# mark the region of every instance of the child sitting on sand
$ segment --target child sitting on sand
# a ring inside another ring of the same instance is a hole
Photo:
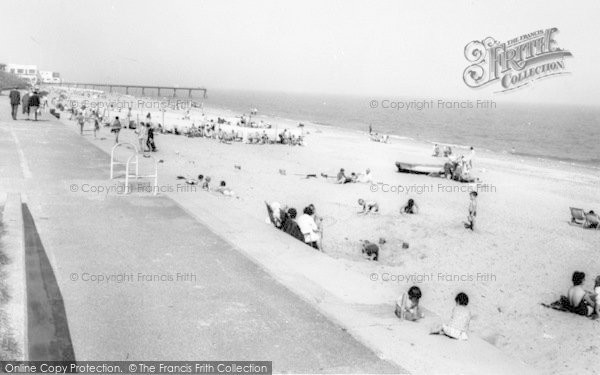
[[[352,179],[346,176],[345,173],[345,169],[343,168],[341,168],[337,175],[336,182],[339,184],[343,184],[347,183],[352,182]]]
[[[469,213],[467,219],[468,220],[464,225],[466,229],[471,229],[472,231],[474,230],[474,226],[475,220],[477,213],[477,201],[476,199],[478,195],[476,191],[471,191],[469,195],[470,196]]]
[[[362,199],[358,199],[358,204],[362,207],[362,211],[359,211],[358,214],[368,214],[372,212],[375,213],[379,213],[379,206],[377,202],[373,201],[366,202]]]
[[[367,255],[369,259],[374,261],[378,261],[379,250],[379,246],[378,245],[367,240],[363,240],[365,241],[362,241],[362,253]],[[379,245],[382,245],[386,243],[385,239],[380,237],[379,241]]]
[[[206,176],[203,183],[202,184],[201,188],[206,191],[209,191],[209,184],[211,180],[210,176]]]
[[[409,199],[407,203],[403,206],[400,209],[400,213],[403,214],[417,214],[419,210],[418,206],[413,199]]]
[[[452,315],[449,323],[432,329],[431,334],[443,334],[451,338],[459,340],[468,340],[468,333],[471,316],[470,310],[467,306],[469,302],[469,298],[466,294],[461,292],[455,298],[456,304],[452,312]]]
[[[412,286],[407,292],[403,293],[401,297],[397,300],[396,305],[395,313],[398,318],[402,320],[416,321],[424,317],[423,313],[419,307],[419,301],[422,295],[420,288],[416,286]]]
[[[226,196],[235,196],[235,192],[226,186],[226,182],[221,180],[220,185],[215,191],[220,193]]]
[[[368,168],[367,168],[364,173],[359,176],[361,182],[368,183],[373,183],[373,176],[370,169]]]

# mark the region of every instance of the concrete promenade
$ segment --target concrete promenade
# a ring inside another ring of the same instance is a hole
[[[0,99],[0,192],[20,193],[25,204],[26,221],[27,273],[36,273],[35,283],[28,280],[29,316],[28,342],[30,359],[64,359],[56,357],[73,355],[78,360],[271,360],[275,372],[400,373],[404,370],[382,359],[302,299],[291,292],[230,244],[194,218],[167,196],[134,195],[130,196],[87,194],[81,192],[82,186],[107,185],[109,172],[108,156],[61,123],[46,116],[39,122],[10,119],[6,96]]]

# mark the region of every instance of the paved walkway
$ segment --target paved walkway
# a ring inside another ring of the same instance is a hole
[[[404,371],[383,360],[287,289],[205,226],[199,223],[166,196],[153,197],[145,195],[123,196],[81,192],[96,186],[114,186],[108,179],[108,156],[59,122],[11,121],[7,105],[0,107],[0,191],[19,191],[24,195],[57,286],[61,292],[74,354],[77,360],[272,360],[275,372],[365,372],[372,373]],[[5,104],[6,98],[0,96],[0,104]]]

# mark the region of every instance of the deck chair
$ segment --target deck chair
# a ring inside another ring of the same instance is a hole
[[[570,207],[571,215],[572,216],[571,221],[572,224],[579,225],[583,226],[583,225],[586,221],[585,213],[583,209]]]
[[[595,228],[596,230],[600,230],[600,218],[597,214],[593,213],[586,213],[585,216],[585,222],[583,225],[584,228]]]
[[[272,208],[271,207],[266,201],[265,204],[267,207],[267,211],[269,214],[269,219],[275,228],[279,228],[277,225],[277,220],[275,219],[275,215]]]

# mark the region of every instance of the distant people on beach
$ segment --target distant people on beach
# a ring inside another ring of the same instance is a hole
[[[449,146],[445,146],[444,148],[443,155],[444,157],[448,157],[452,155],[452,148]]]
[[[419,287],[413,285],[407,292],[403,293],[400,297],[396,302],[395,314],[400,320],[416,321],[424,317],[424,314],[421,310],[419,306],[419,302],[422,296],[422,293]]]
[[[357,213],[360,214],[366,214],[364,215],[371,213],[379,213],[379,206],[377,202],[373,201],[368,201],[368,202],[363,199],[358,199],[358,203],[362,210]]]
[[[419,208],[415,201],[412,198],[407,201],[407,203],[400,208],[400,213],[403,214],[416,214],[419,212]]]
[[[389,143],[389,135],[381,135],[377,133],[370,133],[370,139],[373,141],[383,143]]]
[[[433,155],[431,156],[438,157],[440,156],[440,149],[438,145],[439,144],[435,144],[433,150]]]
[[[477,197],[478,195],[476,191],[471,191],[469,194],[470,201],[469,204],[468,212],[467,221],[464,225],[466,229],[474,230],[475,221],[477,214]]]
[[[454,339],[461,340],[467,340],[470,321],[471,319],[471,313],[468,307],[469,299],[467,295],[461,292],[455,298],[455,306],[453,309],[451,317],[449,322],[433,328],[430,334],[442,334]]]
[[[17,120],[17,116],[18,108],[21,102],[21,96],[20,91],[15,88],[11,90],[9,94],[11,109],[11,113],[13,120]]]

